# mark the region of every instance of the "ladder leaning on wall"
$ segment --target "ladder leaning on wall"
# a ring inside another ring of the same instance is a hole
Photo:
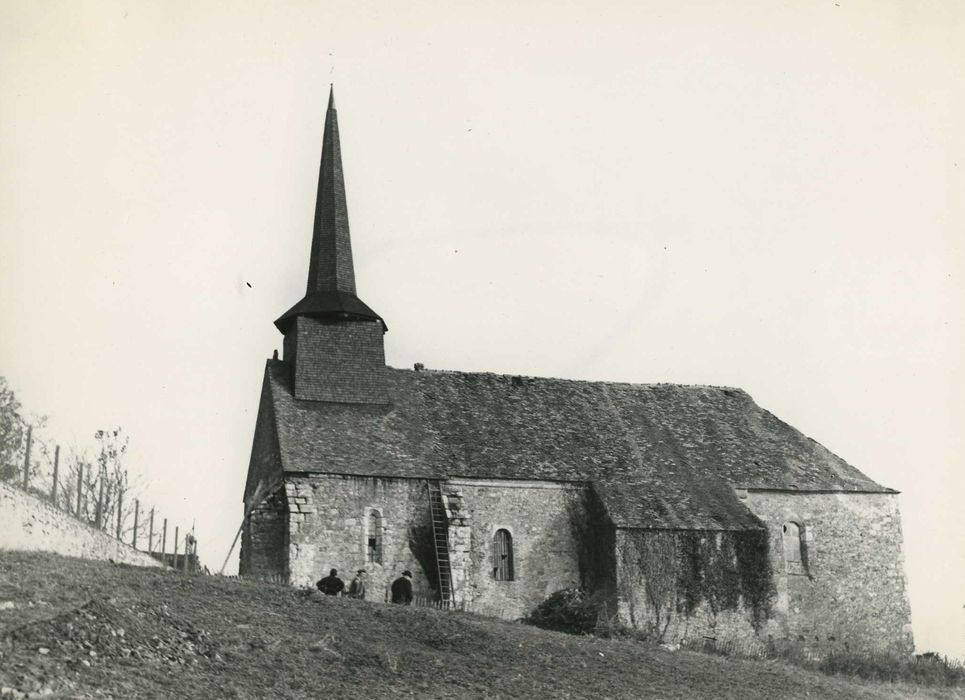
[[[448,538],[448,523],[439,483],[430,480],[427,481],[434,549],[437,566],[437,575],[441,606],[445,608],[450,607],[453,601],[451,568],[450,564]]]

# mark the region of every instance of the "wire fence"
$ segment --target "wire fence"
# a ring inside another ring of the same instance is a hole
[[[4,458],[0,465],[0,480],[45,501],[55,508],[176,569],[188,572],[199,572],[198,545],[193,526],[190,531],[173,522],[156,506],[146,503],[139,497],[126,469],[120,467],[120,459],[107,459],[103,446],[98,459],[90,459],[85,451],[67,448],[45,438],[39,428],[16,416],[19,430],[6,430],[1,454]]]

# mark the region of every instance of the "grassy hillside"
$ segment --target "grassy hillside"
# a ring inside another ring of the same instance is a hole
[[[644,643],[571,636],[469,615],[328,598],[315,593],[266,584],[213,577],[191,576],[39,554],[0,552],[0,688],[0,695],[15,697],[24,692],[69,695],[224,697],[366,697],[695,698],[841,698],[958,697],[954,691],[867,683],[827,677],[777,662],[744,661],[681,651],[669,652]]]

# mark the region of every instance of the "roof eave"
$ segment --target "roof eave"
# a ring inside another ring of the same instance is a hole
[[[382,318],[354,294],[346,292],[334,291],[317,291],[308,294],[274,322],[276,326],[283,334],[287,332],[298,316],[303,316],[331,320],[352,320],[379,321],[383,328],[383,332],[388,331],[387,326]]]

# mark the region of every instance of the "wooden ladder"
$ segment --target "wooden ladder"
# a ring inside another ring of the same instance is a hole
[[[447,609],[452,603],[452,581],[448,541],[448,523],[439,483],[431,480],[427,482],[435,554],[441,606]]]

